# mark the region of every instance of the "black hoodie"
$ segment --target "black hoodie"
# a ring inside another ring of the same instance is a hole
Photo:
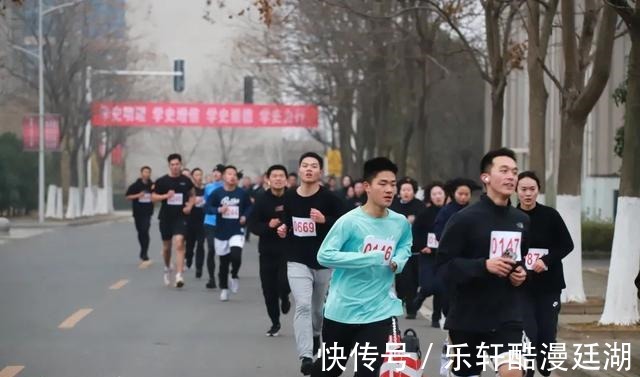
[[[270,228],[268,224],[271,219],[278,218],[283,223],[285,222],[284,201],[284,195],[279,197],[274,195],[270,189],[257,196],[253,209],[248,221],[248,227],[251,232],[259,236],[258,251],[262,254],[280,254],[285,252],[286,244],[285,239],[281,239],[277,234],[277,228]]]
[[[549,270],[539,273],[533,271],[529,271],[530,279],[527,283],[527,288],[533,291],[548,292],[553,292],[560,291],[566,287],[564,279],[562,260],[565,257],[573,250],[574,246],[572,239],[566,226],[559,213],[553,208],[536,203],[536,206],[531,210],[526,211],[519,207],[518,208],[528,215],[531,223],[530,238],[530,248],[543,249],[548,250],[548,254],[540,258]],[[532,262],[534,253],[531,254]]]
[[[529,247],[529,217],[521,211],[511,206],[498,206],[488,196],[483,195],[480,201],[454,214],[448,222],[439,243],[437,256],[438,274],[442,274],[446,282],[449,295],[449,309],[445,325],[445,329],[475,332],[485,332],[494,331],[507,324],[523,325],[523,301],[524,286],[514,287],[507,276],[502,278],[490,273],[486,268],[486,261],[490,256],[503,255],[509,251],[520,249],[522,265]]]

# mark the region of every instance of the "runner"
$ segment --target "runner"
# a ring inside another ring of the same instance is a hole
[[[524,337],[523,324],[523,312],[524,284],[527,274],[523,266],[528,248],[529,219],[524,213],[508,205],[509,198],[515,190],[517,177],[516,157],[513,151],[505,148],[486,153],[481,162],[481,179],[487,189],[480,201],[453,215],[447,224],[439,244],[437,258],[438,272],[443,274],[449,293],[449,309],[444,328],[449,331],[451,354],[455,354],[452,375],[457,376],[479,376],[483,369],[483,359],[477,355],[483,352],[479,347],[483,346],[501,377],[522,377],[524,362],[516,353],[509,353],[509,343],[523,344]],[[494,348],[487,345],[499,345]]]
[[[188,232],[186,242],[186,266],[190,271],[193,261],[195,248],[195,278],[201,278],[204,261],[204,244],[205,240],[204,225],[204,189],[202,181],[203,171],[199,168],[194,168],[190,173],[194,185],[195,203],[188,220]]]
[[[288,189],[297,188],[298,184],[298,177],[297,173],[293,172],[292,172],[288,174],[287,187]]]
[[[530,171],[519,173],[517,191],[519,202],[518,208],[527,214],[531,222],[530,246],[525,263],[526,269],[530,271],[530,280],[527,284],[527,295],[525,315],[525,328],[527,335],[536,351],[536,359],[539,372],[544,376],[550,376],[549,364],[544,355],[549,352],[550,343],[556,343],[556,336],[558,317],[561,307],[560,298],[561,290],[566,287],[564,279],[562,261],[573,249],[574,245],[568,230],[559,213],[554,209],[536,202],[540,187],[540,182],[536,174]],[[527,376],[531,377],[535,374],[533,369],[527,371]]]
[[[441,315],[441,303],[440,284],[437,284],[435,271],[436,265],[436,255],[438,244],[436,236],[433,229],[436,217],[445,203],[446,197],[443,183],[435,182],[428,186],[425,191],[428,195],[427,200],[427,209],[417,216],[412,228],[413,240],[413,253],[419,253],[419,273],[420,289],[413,304],[416,311],[420,309],[425,299],[432,295],[434,296],[432,309],[431,326],[438,329]]]
[[[305,375],[309,374],[313,365],[312,356],[319,347],[323,316],[322,311],[331,272],[319,264],[316,257],[319,248],[327,233],[343,211],[343,203],[339,198],[327,189],[320,186],[323,166],[323,159],[317,153],[307,152],[299,158],[299,173],[301,184],[298,188],[288,190],[284,196],[285,216],[285,223],[278,228],[278,235],[282,238],[287,237],[287,271],[289,284],[295,300],[294,330],[298,355],[301,360],[301,372]]]
[[[244,245],[244,226],[251,207],[251,203],[248,195],[242,188],[238,187],[238,172],[235,166],[229,165],[223,169],[223,186],[213,192],[207,202],[207,207],[217,212],[215,236],[215,251],[219,258],[219,283],[221,290],[220,301],[229,301],[229,288],[232,293],[237,293],[239,288],[238,274],[241,264],[242,249]],[[229,279],[229,268],[231,264],[231,276]]]
[[[217,286],[215,280],[215,236],[216,216],[214,208],[210,214],[205,207],[204,226],[205,235],[207,242],[207,254],[206,261],[209,278],[208,282],[206,284],[206,288],[211,289],[215,289]],[[216,189],[220,188],[223,184],[221,180],[222,172],[224,165],[218,164],[211,173],[211,182],[206,185],[204,189],[204,199],[206,203],[211,195]]]
[[[285,257],[286,241],[277,236],[277,228],[284,223],[284,194],[286,189],[287,169],[281,165],[272,165],[266,172],[270,188],[257,197],[255,204],[249,219],[249,229],[259,237],[258,249],[259,255],[259,271],[263,294],[268,314],[272,324],[270,329],[266,332],[266,336],[278,336],[281,327],[280,318],[280,309],[284,315],[289,312],[291,305],[289,298],[290,289],[287,279],[287,266]]]
[[[153,186],[153,181],[150,179],[151,175],[151,168],[147,166],[143,166],[140,170],[140,178],[128,187],[126,194],[126,199],[132,201],[132,212],[140,246],[140,251],[139,258],[143,261],[149,260],[148,255],[148,250],[150,241],[149,232],[150,224],[154,209],[151,199],[151,193]]]
[[[406,319],[415,319],[417,308],[413,304],[416,297],[419,284],[419,251],[415,251],[409,259],[402,272],[396,276],[396,288],[398,296],[403,302],[406,308]],[[398,182],[398,186],[399,196],[394,199],[390,209],[405,216],[408,220],[410,224],[414,223],[416,217],[426,209],[425,203],[415,198],[415,194],[418,188],[417,182],[411,178],[405,177]]]
[[[185,238],[187,231],[187,218],[195,202],[193,194],[193,185],[190,179],[181,174],[181,156],[177,154],[168,155],[169,173],[156,181],[151,200],[155,202],[161,201],[162,203],[159,215],[161,236],[163,245],[162,250],[165,265],[164,272],[164,282],[167,286],[171,284],[171,255],[172,243],[176,253],[176,266],[175,285],[178,289],[184,286],[183,274],[185,253]]]
[[[396,191],[396,165],[385,157],[379,157],[366,162],[364,166],[365,189],[369,198],[364,206],[353,209],[338,220],[329,232],[321,246],[317,258],[321,265],[334,269],[325,309],[322,333],[323,342],[329,352],[316,360],[311,376],[340,376],[343,371],[337,366],[323,371],[323,359],[327,360],[338,355],[340,348],[347,359],[354,347],[370,346],[369,352],[375,359],[369,370],[362,359],[356,360],[357,377],[379,376],[379,370],[391,330],[391,317],[403,314],[402,301],[395,297],[392,286],[395,275],[401,272],[411,254],[411,228],[404,216],[388,209],[392,202]],[[339,350],[331,349],[335,345]]]

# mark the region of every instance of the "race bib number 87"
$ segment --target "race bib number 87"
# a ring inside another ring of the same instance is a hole
[[[521,239],[522,235],[521,232],[505,231],[491,231],[491,238],[490,251],[489,258],[491,259],[503,257],[511,259],[515,261],[522,261],[521,252]]]
[[[538,259],[543,257],[547,255],[549,253],[548,249],[532,248],[530,248],[527,255],[525,259],[525,267],[529,270],[533,270],[533,268]]]
[[[306,218],[292,217],[293,234],[298,237],[313,237],[317,235],[316,230],[316,225],[314,221],[310,218]]]
[[[363,253],[375,252],[384,254],[384,264],[388,264],[391,259],[392,258],[395,246],[395,242],[392,240],[386,240],[375,237],[370,235],[365,238],[363,248]]]

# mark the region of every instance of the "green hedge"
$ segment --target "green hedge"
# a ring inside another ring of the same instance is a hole
[[[585,251],[603,251],[609,253],[612,247],[614,231],[614,224],[608,223],[589,221],[584,221],[582,224],[582,249]]]

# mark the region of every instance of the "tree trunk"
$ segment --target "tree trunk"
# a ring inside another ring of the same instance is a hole
[[[353,150],[351,145],[351,141],[353,114],[353,98],[354,90],[350,87],[337,88],[341,92],[337,114],[337,118],[339,138],[339,147],[342,159],[342,163],[343,169],[342,174],[355,174],[353,160]]]
[[[499,87],[492,84],[491,102],[492,101],[491,125],[490,148],[492,150],[502,147],[502,130],[504,114],[504,98],[506,86]]]
[[[557,209],[564,219],[574,243],[574,249],[563,261],[567,287],[562,293],[562,302],[586,302],[582,274],[581,218],[581,174],[584,128],[587,121],[572,118],[565,112],[562,117],[561,134],[560,159],[559,163]]]
[[[629,56],[628,73],[628,88],[625,113],[625,132],[620,193],[618,200],[618,211],[615,222],[615,229],[604,310],[600,320],[600,324],[632,325],[640,321],[636,295],[636,289],[632,282],[638,271],[640,263],[640,244],[636,240],[637,228],[637,221],[640,217],[640,150],[640,22],[636,22],[634,31],[633,23],[629,28],[632,43]]]

